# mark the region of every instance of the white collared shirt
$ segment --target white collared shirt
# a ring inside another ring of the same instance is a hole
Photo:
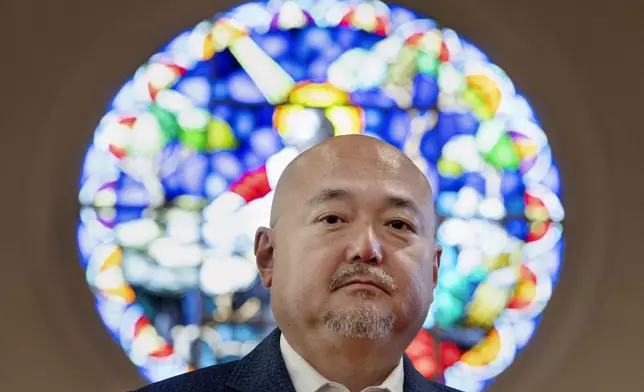
[[[319,373],[303,358],[290,346],[283,334],[281,334],[280,341],[280,349],[288,372],[296,392],[350,392],[345,386],[328,380]],[[394,370],[380,386],[371,386],[362,390],[362,392],[403,392],[404,376],[403,363],[402,358]]]

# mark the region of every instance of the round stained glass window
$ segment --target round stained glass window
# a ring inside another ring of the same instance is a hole
[[[505,369],[529,340],[548,301],[560,267],[563,242],[559,175],[546,137],[528,101],[517,90],[507,75],[476,47],[455,32],[409,10],[377,1],[275,1],[242,5],[182,33],[151,58],[121,88],[98,125],[83,165],[79,195],[81,204],[78,240],[82,263],[101,318],[128,356],[149,381],[157,381],[180,373],[243,357],[274,328],[268,292],[261,286],[252,253],[255,228],[268,223],[272,191],[284,167],[302,151],[329,137],[360,133],[386,140],[404,152],[422,169],[434,187],[439,222],[437,237],[444,250],[435,301],[424,326],[406,352],[424,376],[466,391],[480,391]]]

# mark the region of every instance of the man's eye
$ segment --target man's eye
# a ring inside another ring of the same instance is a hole
[[[391,227],[397,230],[411,230],[413,231],[410,225],[407,223],[401,220],[392,220],[389,224]]]
[[[339,216],[335,215],[327,215],[321,220],[325,223],[331,225],[335,225],[341,222],[341,218]]]

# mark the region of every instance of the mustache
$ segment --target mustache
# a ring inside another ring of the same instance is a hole
[[[398,287],[393,277],[386,272],[381,267],[360,263],[355,263],[351,264],[347,264],[336,272],[330,279],[329,288],[332,291],[343,287],[355,277],[371,277],[379,284],[390,292],[394,292],[398,291]]]

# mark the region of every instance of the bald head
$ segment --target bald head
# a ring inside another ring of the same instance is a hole
[[[424,175],[409,158],[392,145],[368,136],[352,135],[331,138],[304,152],[289,164],[280,177],[274,193],[270,228],[260,227],[255,236],[255,254],[262,281],[271,291],[271,301],[276,321],[289,341],[295,341],[301,350],[307,350],[307,342],[327,342],[330,347],[347,344],[346,352],[362,352],[358,357],[361,362],[365,352],[380,353],[373,348],[380,345],[385,351],[392,350],[391,364],[395,365],[426,319],[437,279],[440,251],[434,240],[435,220],[431,187]],[[343,284],[355,277],[372,279],[378,286]],[[308,353],[314,356],[324,343]],[[373,357],[380,362],[384,356],[379,354]]]
[[[288,210],[302,193],[307,186],[340,177],[351,180],[396,180],[408,184],[421,199],[421,208],[431,206],[431,214],[433,218],[432,190],[426,177],[408,157],[394,146],[376,138],[364,135],[345,135],[331,138],[305,151],[292,161],[285,169],[280,178],[276,187],[271,212],[270,225],[274,227],[282,213]]]

